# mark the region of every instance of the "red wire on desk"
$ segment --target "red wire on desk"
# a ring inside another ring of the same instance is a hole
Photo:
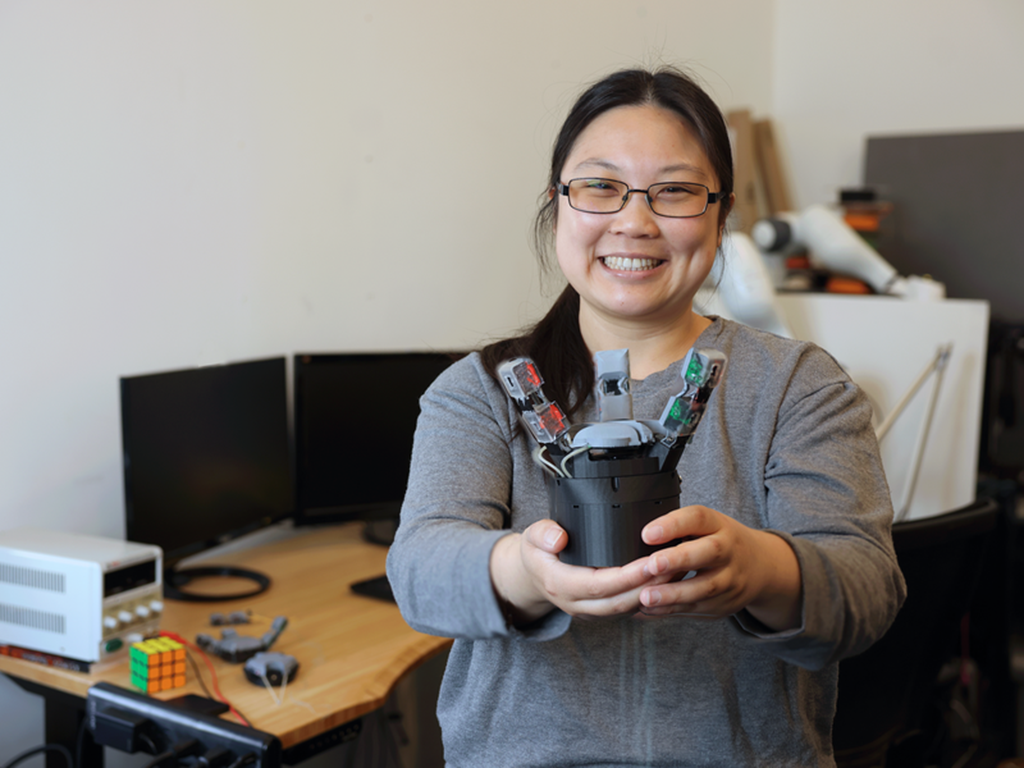
[[[252,727],[251,723],[239,713],[237,709],[224,697],[218,686],[216,673],[211,662],[203,650],[178,634],[165,630],[161,630],[159,634],[181,643],[190,649],[198,653],[206,664],[210,671],[212,680],[212,686],[215,694],[220,701],[228,706],[230,712],[244,725],[248,727]]]

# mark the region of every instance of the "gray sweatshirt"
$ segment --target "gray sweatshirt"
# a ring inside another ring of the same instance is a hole
[[[772,632],[744,611],[724,620],[704,620],[686,617],[573,619],[558,609],[524,630],[508,627],[489,579],[489,553],[498,539],[549,515],[543,473],[531,459],[532,441],[517,425],[515,407],[473,354],[452,366],[423,395],[402,522],[388,557],[388,573],[405,620],[418,631],[455,638],[438,703],[447,765],[469,768],[502,766],[834,766],[831,742],[839,660],[864,650],[887,630],[906,594],[891,543],[892,508],[865,397],[830,356],[812,344],[783,339],[717,317],[694,345],[722,350],[729,365],[679,466],[682,505],[702,504],[788,540],[799,560],[803,588],[802,625],[794,631]],[[669,397],[681,390],[680,363],[632,384],[635,418],[657,419]],[[596,421],[592,401],[574,421]]]

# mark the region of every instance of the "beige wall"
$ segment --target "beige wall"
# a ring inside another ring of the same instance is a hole
[[[775,118],[798,205],[831,199],[837,186],[858,182],[863,138],[870,133],[1024,126],[1022,7],[1016,0],[919,0],[824,3],[814,0],[659,1],[525,0],[519,3],[202,0],[150,3],[125,0],[0,0],[0,530],[25,523],[117,536],[123,535],[117,379],[122,375],[301,351],[467,346],[533,318],[545,304],[526,238],[553,131],[579,84],[620,66],[664,60],[691,65],[725,109],[742,106]],[[0,720],[0,760],[42,742],[39,702],[1,677]],[[428,179],[434,191],[428,204],[409,204],[408,179]]]
[[[578,85],[617,67],[662,59],[689,64],[725,105],[770,103],[772,2],[733,2],[724,10],[705,3],[524,2],[511,4],[281,2],[266,0],[141,3],[121,0],[14,2],[0,2],[0,346],[5,371],[0,380],[0,530],[31,516],[37,523],[114,536],[123,534],[117,380],[122,375],[299,351],[464,347],[519,326],[546,305],[526,238],[554,130]],[[411,190],[430,190],[425,199],[410,199]]]
[[[1024,5],[1016,0],[984,0],[967,4],[958,0],[863,0],[841,3],[812,0],[776,0],[772,108],[791,176],[797,207],[835,200],[838,188],[861,183],[864,143],[866,136],[947,132],[971,132],[995,129],[1024,129]]]
[[[0,0],[0,530],[27,523],[114,536],[124,535],[117,380],[123,375],[293,352],[469,346],[533,319],[546,303],[526,238],[554,130],[580,83],[622,66],[666,60],[690,65],[724,106],[771,104],[772,1],[626,3],[590,0],[503,3],[198,0],[152,3],[129,0]],[[0,676],[0,761],[43,741],[40,702]],[[424,203],[409,199],[423,185],[432,191]]]

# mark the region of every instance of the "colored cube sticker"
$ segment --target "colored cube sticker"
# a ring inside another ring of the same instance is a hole
[[[182,687],[186,681],[186,664],[185,647],[180,643],[167,637],[157,637],[132,644],[130,650],[131,684],[145,693],[152,693]]]

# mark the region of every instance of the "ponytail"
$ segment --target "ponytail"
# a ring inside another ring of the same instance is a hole
[[[567,286],[544,317],[521,335],[489,344],[480,351],[487,372],[497,380],[497,367],[503,361],[514,357],[525,356],[533,359],[545,381],[544,391],[548,398],[559,404],[570,419],[584,404],[594,386],[593,359],[583,339],[579,324],[580,296],[572,286]]]

